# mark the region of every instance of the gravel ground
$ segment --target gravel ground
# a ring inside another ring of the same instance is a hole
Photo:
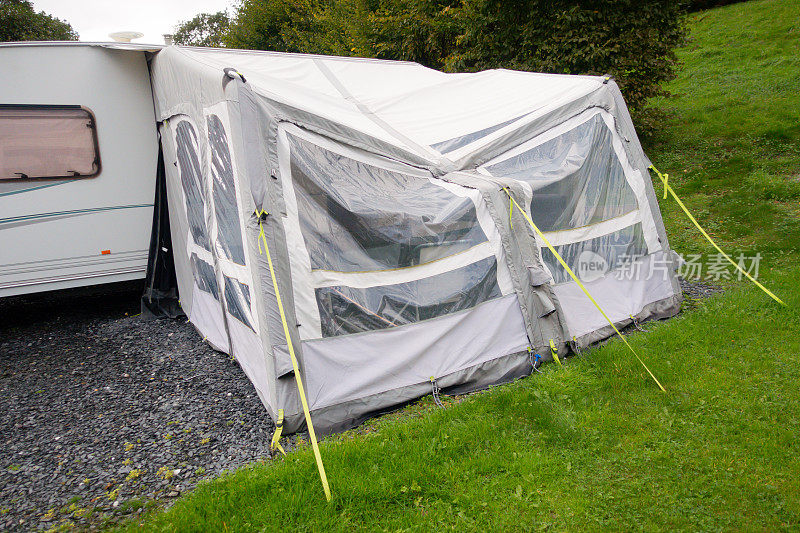
[[[691,281],[679,278],[680,285],[685,297],[692,299],[701,299],[710,297],[716,294],[724,292],[724,287],[718,284],[712,282],[699,280],[695,281]]]
[[[130,284],[0,300],[0,409],[4,412],[0,424],[0,529],[35,530],[70,524],[91,530],[176,497],[203,479],[251,462],[270,458],[268,447],[274,426],[245,375],[231,358],[208,347],[187,320],[148,319],[138,316],[141,287]],[[706,298],[724,290],[716,284],[681,280],[681,286],[689,299]]]
[[[187,320],[149,320],[138,316],[140,288],[134,284],[89,293],[72,291],[60,294],[0,300],[0,409],[4,414],[0,420],[0,529],[46,529],[69,522],[79,526],[92,528],[141,510],[157,501],[169,501],[205,478],[253,461],[268,459],[273,425],[246,376],[231,358],[208,347]]]

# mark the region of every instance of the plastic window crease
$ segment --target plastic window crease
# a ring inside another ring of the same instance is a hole
[[[229,314],[249,328],[254,330],[251,312],[251,301],[249,286],[227,276],[224,276],[226,306]]]
[[[330,270],[340,272],[359,272],[389,270],[416,266],[459,253],[488,240],[478,222],[474,204],[470,199],[457,196],[428,180],[376,167],[345,157],[289,135],[292,179],[297,199],[301,228],[313,270]]]
[[[505,160],[486,167],[491,175],[510,178],[527,183],[531,188],[530,214],[535,223],[543,233],[577,228],[598,223],[637,210],[636,196],[627,181],[622,167],[612,147],[611,133],[600,116],[596,115],[585,122],[561,135]]]
[[[227,135],[222,122],[218,116],[212,113],[207,115],[207,132],[211,158],[212,193],[214,197],[214,206],[217,225],[217,242],[226,258],[240,265],[245,265],[245,259],[233,171],[233,165]]]
[[[178,169],[183,190],[190,233],[193,241],[199,246],[210,251],[209,239],[206,224],[201,168],[198,145],[198,136],[195,128],[188,120],[180,119],[175,127],[176,148]]]
[[[219,292],[216,277],[213,266],[198,257],[197,253],[191,253],[190,258],[191,265],[195,282],[198,288],[203,291],[212,295],[217,300],[219,300]]]
[[[344,286],[324,287],[315,290],[322,323],[323,336],[328,337],[400,326],[434,318],[468,309],[484,302],[502,296],[497,281],[497,262],[493,256],[462,268],[407,283],[363,288],[353,288]]]
[[[600,237],[554,247],[558,253],[582,281],[591,281],[601,276],[617,271],[617,275],[624,276],[623,268],[629,268],[628,273],[632,275],[635,271],[629,266],[634,262],[647,254],[647,247],[643,237],[641,224],[636,224],[620,230]],[[571,278],[547,247],[542,249],[542,256],[553,277],[556,284],[572,282]]]

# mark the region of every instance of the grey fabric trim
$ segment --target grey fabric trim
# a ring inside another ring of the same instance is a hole
[[[432,386],[430,382],[424,382],[405,387],[312,411],[312,419],[315,430],[319,435],[327,435],[343,431],[359,425],[369,418],[400,409],[412,401],[432,393]],[[501,357],[439,378],[435,381],[444,394],[463,394],[510,382],[528,375],[533,371],[527,351]],[[284,421],[284,432],[292,433],[306,428],[302,413]]]
[[[290,356],[288,350],[288,345],[284,344],[279,346],[274,346],[273,351],[275,363],[275,377],[278,379],[285,378],[294,372]]]
[[[257,268],[253,273],[258,275],[264,311],[264,321],[267,327],[267,337],[263,339],[266,356],[273,371],[276,400],[275,408],[283,408],[287,416],[298,412],[302,415],[295,379],[277,379],[276,372],[278,368],[283,368],[285,362],[275,352],[276,346],[287,346],[268,263],[265,254],[259,253],[256,260]],[[301,377],[305,382],[305,374],[302,359],[302,351],[294,308],[291,274],[289,270],[287,245],[281,217],[270,214],[262,223],[269,249],[293,346],[300,370]],[[247,224],[248,231],[257,247],[258,237],[260,231],[258,218],[251,216]]]
[[[260,104],[266,115],[270,116],[275,123],[275,128],[277,133],[277,123],[286,122],[346,145],[370,152],[412,166],[433,172],[436,166],[436,161],[427,158],[417,153],[375,138],[344,125],[326,119],[294,107],[272,100],[266,95],[259,93],[256,88],[255,92],[261,99]]]
[[[181,103],[161,112],[158,112],[157,119],[160,122],[171,120],[177,116],[183,115],[188,116],[194,119],[196,117],[195,108],[189,103]]]
[[[646,168],[649,164],[641,146],[630,114],[621,92],[617,84],[613,79],[603,86],[613,102],[613,108],[611,113],[614,118],[617,132],[623,139],[626,152],[634,168]],[[644,167],[638,166],[644,161]]]
[[[671,297],[653,302],[645,305],[641,311],[635,315],[637,322],[642,322],[646,320],[666,319],[676,315],[680,311],[681,303],[683,299],[682,293],[679,292]],[[578,348],[583,348],[616,335],[616,333],[610,325],[604,327],[584,335],[576,339]],[[629,317],[614,324],[620,330],[633,322]]]
[[[243,241],[247,264],[251,271],[251,289],[255,307],[254,320],[258,322],[259,338],[267,374],[268,399],[264,404],[271,417],[276,417],[278,406],[275,385],[276,371],[269,343],[264,341],[271,338],[272,329],[267,319],[266,304],[262,279],[258,237],[259,230],[258,221],[252,214],[255,210],[255,191],[260,191],[266,188],[266,159],[263,147],[264,137],[259,124],[259,113],[254,95],[248,85],[237,77],[231,80],[231,93],[235,90],[236,100],[229,100],[229,109],[232,141],[231,146],[237,161],[243,162],[239,167],[241,195],[245,229]]]
[[[549,355],[550,340],[554,341],[560,352],[563,348],[565,341],[566,321],[557,298],[549,282],[541,283],[543,279],[549,281],[549,277],[545,272],[537,244],[536,236],[533,229],[527,221],[520,209],[512,209],[512,216],[513,228],[509,228],[516,240],[515,252],[521,256],[525,270],[525,281],[529,291],[533,294],[534,298],[531,308],[535,313],[532,317],[540,331],[542,336],[540,345],[532,346],[537,350],[546,351]],[[519,191],[510,189],[515,200],[521,206],[526,205],[525,196],[520,185]],[[504,210],[510,205],[510,201],[505,191],[497,191],[498,201],[502,201]]]
[[[266,180],[269,175],[266,163],[266,156],[263,144],[265,140],[260,127],[260,115],[257,103],[257,98],[248,84],[236,78],[234,82],[238,93],[239,112],[241,137],[241,147],[245,169],[244,173],[247,180],[245,184],[249,188],[254,205],[257,198],[262,198],[266,191]]]

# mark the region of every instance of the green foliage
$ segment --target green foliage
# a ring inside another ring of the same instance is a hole
[[[23,41],[54,41],[58,40],[71,41],[78,41],[78,35],[69,23],[49,15],[41,11],[37,13],[34,9],[32,3],[27,0],[0,0],[0,42]]]
[[[469,8],[468,2],[461,3],[438,0],[429,1],[421,0],[383,0],[368,13],[365,27],[366,39],[371,45],[371,55],[377,58],[415,61],[427,66],[445,71],[480,70],[473,65],[460,64],[456,59],[463,53],[465,46],[469,46],[466,35],[472,30],[468,25],[475,22],[468,20],[467,12]],[[501,57],[487,69],[503,66]]]
[[[743,2],[748,0],[689,0],[687,7],[690,12],[694,12],[727,5]]]
[[[303,34],[319,32],[323,30],[314,16],[317,8],[313,0],[245,1],[239,5],[225,39],[226,46],[237,48],[269,50],[283,52],[312,52],[303,48]]]
[[[190,20],[182,23],[178,26],[173,36],[174,43],[182,45],[206,47],[219,47],[223,46],[223,37],[229,26],[230,21],[225,11],[221,11],[213,14],[207,13],[201,13]]]

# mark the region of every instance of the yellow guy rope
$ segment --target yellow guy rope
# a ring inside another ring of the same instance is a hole
[[[263,211],[259,214],[259,224],[260,228],[259,239],[259,251],[266,254],[277,303],[283,325],[283,328],[300,398],[302,405],[314,453],[325,495],[327,501],[331,501],[331,494],[326,474],[319,449],[317,440],[313,426],[308,405],[300,375],[298,363],[295,354],[281,298],[279,292],[278,285],[262,222],[260,217],[268,213]],[[263,250],[260,248],[263,241]]]
[[[787,306],[784,302],[754,278],[737,263],[732,260],[712,239],[699,224],[674,191],[668,184],[668,174],[662,174],[652,165],[648,168],[653,170],[661,180],[665,186],[664,198],[667,199],[667,193],[671,194],[681,208],[702,234],[722,256],[724,256],[737,270],[743,274],[773,299],[782,305]]]
[[[666,392],[666,390],[633,348],[619,331],[611,320],[591,295],[583,284],[550,243],[545,236],[534,223],[525,210],[520,207],[513,198],[507,188],[503,188],[512,203],[517,207],[527,221],[546,245],[551,252],[557,259],[561,265],[578,285],[589,299],[608,322],[616,333],[622,340],[629,349],[659,387],[662,392]]]

